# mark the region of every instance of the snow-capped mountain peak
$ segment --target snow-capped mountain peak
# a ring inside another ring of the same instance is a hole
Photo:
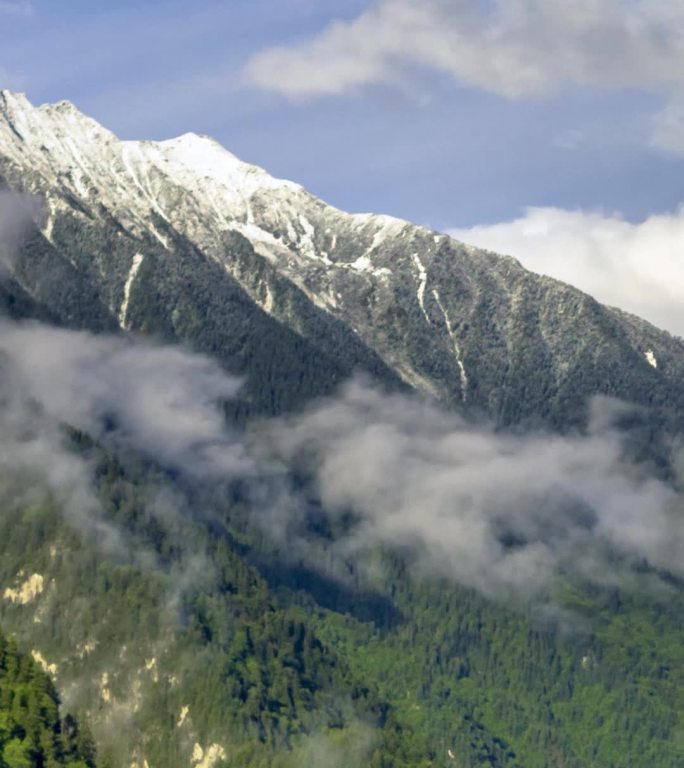
[[[254,188],[287,189],[294,191],[301,191],[301,187],[291,182],[273,178],[264,170],[257,166],[243,162],[210,137],[187,132],[179,137],[158,142],[145,142],[144,146],[158,151],[167,161],[169,173],[191,171],[201,177],[213,180],[230,188],[250,186]]]
[[[50,249],[34,251],[47,261],[18,260],[13,274],[26,292],[39,299],[51,283],[46,271],[58,256],[70,276],[84,276],[110,322],[132,332],[159,325],[159,316],[146,317],[150,297],[164,294],[162,288],[146,281],[170,279],[162,332],[180,337],[205,332],[206,292],[240,290],[241,300],[333,359],[341,354],[367,367],[382,365],[413,387],[449,403],[474,406],[504,421],[540,413],[546,416],[578,406],[594,380],[610,394],[620,391],[629,399],[652,398],[652,388],[662,386],[662,402],[684,397],[672,382],[684,380],[684,370],[672,361],[684,358],[676,342],[639,321],[619,316],[572,288],[528,273],[515,260],[467,247],[446,236],[389,216],[345,213],[321,201],[293,182],[273,178],[262,168],[243,162],[209,137],[189,133],[164,141],[122,141],[66,101],[34,108],[23,94],[0,92],[0,186],[40,197],[44,203],[35,223]],[[540,380],[538,401],[525,393],[530,375]],[[230,346],[232,328],[216,329],[207,318],[211,330]],[[80,296],[69,306],[70,318],[80,309]],[[240,331],[259,321],[252,315]],[[213,312],[223,312],[219,299]],[[648,351],[659,364],[650,365]],[[619,327],[611,336],[604,328]]]

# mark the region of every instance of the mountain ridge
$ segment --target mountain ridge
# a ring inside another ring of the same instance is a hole
[[[145,274],[146,260],[167,259],[177,250],[190,249],[225,272],[261,311],[315,345],[326,335],[317,329],[324,312],[332,323],[345,326],[347,343],[354,338],[383,366],[409,386],[455,407],[467,403],[503,424],[540,416],[558,425],[570,412],[556,402],[570,396],[576,411],[580,398],[594,394],[590,386],[577,386],[577,367],[593,369],[592,384],[604,382],[603,393],[645,403],[649,386],[668,391],[658,399],[684,402],[684,392],[671,382],[680,376],[684,343],[642,322],[629,321],[630,333],[618,333],[622,315],[569,286],[525,271],[514,259],[467,246],[446,236],[389,216],[344,213],[315,198],[297,184],[269,176],[263,169],[242,162],[212,139],[190,134],[159,142],[122,142],[67,102],[33,108],[25,97],[3,91],[0,111],[4,118],[0,168],[6,187],[41,197],[45,204],[37,225],[42,237],[94,285],[116,327],[145,331],[145,321],[136,309],[137,283]],[[522,360],[520,330],[525,314],[532,316],[542,332],[529,355],[554,372],[546,378],[545,401],[524,404],[518,415],[510,401],[520,399],[515,380],[526,377],[531,360]],[[82,241],[86,225],[94,231],[93,246],[110,248],[110,259],[93,266],[71,239],[76,219]],[[23,275],[23,288],[35,297],[36,276]],[[614,373],[620,354],[630,361],[616,381]],[[572,342],[558,333],[574,324]],[[477,328],[490,324],[484,336]],[[592,337],[583,347],[582,336]]]
[[[642,322],[629,321],[630,333],[619,331],[622,315],[565,284],[525,271],[516,260],[456,242],[449,237],[389,216],[344,213],[315,198],[297,184],[269,176],[263,169],[242,162],[212,139],[190,134],[159,142],[121,141],[67,102],[33,108],[26,98],[3,91],[0,112],[4,116],[0,168],[6,186],[44,199],[38,228],[43,238],[95,286],[115,324],[124,330],[145,330],[145,321],[136,309],[137,283],[145,274],[146,260],[173,259],[174,252],[188,248],[225,272],[261,311],[316,346],[326,334],[318,331],[322,316],[345,327],[347,344],[354,338],[383,366],[409,386],[453,406],[469,404],[502,424],[539,416],[560,424],[569,411],[557,403],[569,396],[576,411],[581,399],[595,393],[590,385],[577,388],[578,366],[607,394],[646,403],[648,387],[668,391],[658,399],[684,402],[684,390],[672,382],[683,374],[684,343]],[[87,225],[112,254],[94,268],[70,239],[76,218],[81,241]],[[542,400],[526,403],[515,382],[527,375],[533,358],[549,369]],[[526,334],[536,332],[532,351],[521,354],[521,325],[527,323]],[[23,288],[33,295],[36,278],[25,274]],[[620,354],[629,361],[615,380]],[[518,415],[511,401],[524,403]],[[368,355],[358,354],[352,368]]]

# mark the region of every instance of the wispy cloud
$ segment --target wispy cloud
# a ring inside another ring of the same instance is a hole
[[[654,93],[669,101],[677,99],[684,76],[684,5],[668,0],[496,0],[479,4],[464,0],[377,0],[353,20],[332,22],[317,35],[303,42],[269,48],[254,55],[246,64],[246,76],[252,84],[296,99],[343,94],[370,85],[404,86],[408,67],[449,75],[458,85],[476,88],[511,99],[545,96],[566,88],[639,89]],[[666,109],[654,131],[654,144],[680,152],[682,144],[681,120],[677,120],[675,136],[672,109]]]
[[[225,480],[241,478],[253,489],[255,520],[268,518],[271,536],[287,535],[288,549],[319,563],[326,558],[309,537],[294,534],[306,519],[311,502],[287,482],[291,472],[311,477],[326,513],[334,517],[352,512],[358,520],[329,545],[343,558],[377,545],[408,547],[421,568],[500,599],[504,596],[546,601],[556,577],[570,573],[605,585],[635,578],[634,563],[683,575],[684,529],[681,495],[646,469],[623,460],[623,436],[612,426],[616,403],[597,400],[588,435],[506,435],[468,422],[416,398],[385,394],[364,383],[353,381],[340,393],[303,414],[264,423],[244,439],[227,429],[219,402],[235,395],[239,383],[208,359],[177,348],[157,347],[127,339],[6,322],[0,328],[0,473],[8,477],[34,477],[52,489],[77,524],[88,531],[103,525],[88,464],[65,447],[60,425],[66,423],[87,433],[119,454],[134,451],[178,473],[201,478],[203,489],[221,488]],[[174,528],[179,519],[171,487],[146,510]],[[125,539],[125,533],[104,525],[114,545]],[[196,584],[196,574],[190,567],[186,578]]]
[[[606,87],[653,87],[666,90],[678,86],[684,73],[684,6],[663,0],[586,0],[570,3],[559,0],[496,0],[486,6],[461,0],[380,0],[351,22],[334,22],[318,36],[302,44],[265,50],[250,61],[247,72],[255,83],[291,95],[314,95],[343,92],[357,86],[391,82],[400,76],[402,64],[413,63],[450,74],[459,82],[513,98],[551,91],[569,85],[590,85]]]
[[[144,568],[160,568],[155,553],[135,539],[132,533],[109,520],[99,498],[94,467],[87,456],[75,450],[64,427],[74,428],[90,436],[116,457],[141,456],[183,478],[200,479],[206,488],[222,488],[226,481],[252,476],[253,466],[242,441],[227,429],[220,404],[234,396],[241,384],[210,360],[177,347],[158,347],[131,339],[65,330],[36,323],[22,323],[0,320],[0,499],[5,505],[22,507],[49,494],[73,529],[86,540],[96,543],[106,554],[136,562]],[[176,538],[184,559],[175,565],[169,585],[169,607],[173,609],[181,593],[198,585],[213,572],[201,553],[183,545],[183,519],[191,519],[181,488],[161,481],[145,488],[145,513]]]
[[[249,473],[251,465],[240,442],[224,428],[220,403],[234,397],[241,383],[229,376],[212,360],[171,347],[157,347],[123,338],[100,336],[58,329],[36,324],[20,325],[4,323],[0,335],[0,349],[25,395],[36,401],[49,419],[81,430],[114,449],[132,449],[155,460],[168,469],[184,471],[198,476],[224,479]]]
[[[301,535],[313,493],[332,517],[354,515],[357,523],[343,525],[338,539],[324,544],[345,559],[373,546],[399,546],[410,551],[423,570],[498,598],[505,596],[546,601],[556,577],[571,574],[600,583],[616,584],[635,578],[635,563],[684,576],[681,556],[684,549],[683,499],[674,488],[623,457],[623,436],[613,426],[614,416],[624,411],[613,402],[596,400],[589,432],[585,435],[501,434],[486,425],[477,426],[417,398],[388,394],[354,380],[338,396],[316,404],[307,412],[255,426],[246,438],[228,430],[219,403],[235,395],[239,383],[206,358],[177,348],[152,346],[127,339],[4,322],[0,330],[0,473],[8,477],[35,476],[55,492],[76,525],[90,531],[102,525],[89,466],[65,446],[59,424],[68,424],[89,434],[115,452],[141,454],[177,473],[200,478],[206,493],[237,477],[253,489],[253,520],[267,520],[270,536],[286,536],[288,551],[309,555],[312,563],[331,562],[309,535]],[[163,488],[146,510],[168,528],[180,531],[182,502],[176,504],[173,487]],[[197,585],[203,554],[189,552],[184,583]],[[291,473],[313,480],[305,496],[290,483]],[[105,527],[114,542],[125,540],[125,532]]]
[[[11,268],[17,247],[32,221],[39,213],[41,205],[38,199],[25,195],[0,190],[0,275]]]
[[[530,208],[523,217],[507,222],[456,230],[450,233],[459,240],[491,250],[515,256],[530,270],[565,281],[591,294],[603,302],[637,314],[674,333],[684,336],[684,260],[681,255],[684,238],[684,207],[675,213],[654,215],[639,223],[632,223],[616,215],[549,208]]]
[[[384,544],[411,548],[422,568],[478,590],[489,596],[546,599],[557,575],[571,574],[602,583],[618,583],[631,578],[629,563],[644,563],[683,575],[684,527],[681,498],[669,486],[651,476],[649,471],[623,460],[622,435],[610,425],[621,410],[613,401],[596,400],[589,435],[503,435],[485,426],[477,427],[430,405],[405,396],[388,396],[355,381],[338,396],[303,415],[264,427],[267,448],[288,465],[313,478],[324,507],[334,515],[356,514],[358,520],[335,544],[346,555]]]

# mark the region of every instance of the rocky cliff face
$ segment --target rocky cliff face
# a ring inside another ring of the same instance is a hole
[[[300,405],[312,396],[328,392],[355,370],[363,370],[390,385],[414,388],[451,406],[470,408],[504,425],[540,419],[557,427],[583,422],[587,397],[599,393],[657,407],[659,422],[678,424],[684,405],[684,343],[638,319],[602,305],[569,286],[525,271],[515,260],[473,248],[442,235],[391,217],[344,213],[320,201],[295,184],[273,178],[260,168],[244,164],[209,138],[189,134],[164,142],[123,142],[66,102],[34,108],[24,97],[4,91],[0,97],[0,182],[4,188],[40,200],[14,259],[4,301],[17,314],[46,314],[65,324],[97,330],[127,330],[183,342],[218,357],[231,370],[248,377],[249,408],[273,414]]]

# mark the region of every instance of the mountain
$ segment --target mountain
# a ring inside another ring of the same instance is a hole
[[[272,178],[260,168],[244,164],[211,139],[190,134],[162,142],[122,142],[66,102],[34,108],[24,97],[4,91],[0,97],[0,185],[39,198],[42,206],[15,257],[13,272],[19,304],[28,297],[62,324],[99,330],[124,329],[168,340],[180,340],[219,358],[232,372],[248,376],[252,410],[274,414],[299,406],[312,396],[330,392],[354,370],[362,370],[394,387],[410,387],[455,407],[469,407],[504,425],[539,419],[561,428],[582,421],[587,396],[602,394],[655,408],[661,421],[681,429],[684,406],[684,343],[638,319],[606,307],[567,285],[527,272],[515,260],[469,247],[441,234],[386,216],[345,214],[315,198],[298,185]]]
[[[684,428],[684,341],[564,284],[526,271],[516,262],[389,216],[341,213],[294,184],[240,161],[209,138],[191,134],[161,142],[121,141],[66,101],[34,108],[23,95],[0,92],[0,334],[0,587],[0,626],[53,677],[65,706],[93,729],[99,766],[147,768],[265,766],[586,768],[674,767],[684,763],[684,593],[680,563],[682,504],[676,447]],[[480,527],[492,534],[479,549],[447,516],[456,503],[491,515]],[[245,473],[217,479],[213,468],[227,444],[251,456]],[[602,404],[628,437],[600,433],[590,403],[597,394],[633,405]],[[383,535],[384,514],[402,510],[413,485],[421,495],[402,519],[407,536]],[[209,393],[172,378],[189,369],[209,378]],[[159,432],[144,434],[136,384]],[[208,425],[217,397],[232,431]],[[501,590],[507,577],[512,585],[536,582],[532,593]],[[494,588],[490,571],[511,563]],[[22,347],[33,344],[38,361],[22,357]],[[346,472],[353,478],[341,491],[335,484]],[[357,373],[356,389],[339,389]]]

